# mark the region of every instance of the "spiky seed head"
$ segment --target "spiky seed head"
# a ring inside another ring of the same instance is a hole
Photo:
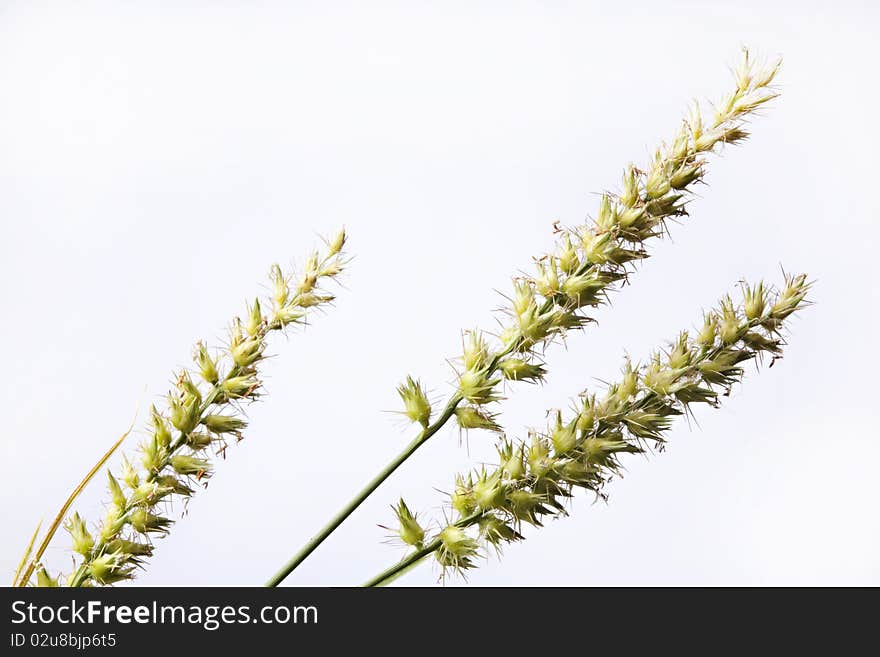
[[[106,553],[95,558],[90,561],[87,570],[90,577],[100,584],[105,585],[116,583],[127,579],[131,579],[133,575],[133,567],[125,565],[125,560],[124,555],[115,553]]]
[[[537,267],[538,273],[535,279],[535,286],[537,291],[543,296],[547,298],[552,298],[560,291],[560,283],[559,270],[556,257],[551,256],[544,262],[537,262]]]
[[[170,420],[173,426],[183,434],[187,434],[193,430],[197,425],[199,420],[200,400],[194,396],[189,394],[179,395],[169,393],[168,400],[170,415]]]
[[[208,383],[212,385],[216,384],[219,378],[216,361],[210,355],[207,348],[203,342],[198,341],[194,355],[194,359],[198,367],[201,377]]]
[[[247,320],[244,328],[250,337],[256,337],[260,332],[263,326],[265,320],[260,305],[259,299],[255,299],[253,305],[248,307]]]
[[[630,360],[627,358],[624,368],[622,378],[615,391],[615,396],[620,402],[624,402],[630,399],[636,392],[638,388],[638,373],[634,369]]]
[[[122,460],[121,476],[124,483],[131,489],[136,489],[140,483],[140,477],[137,471],[124,454]]]
[[[286,305],[289,298],[289,286],[287,280],[278,264],[273,264],[270,269],[269,277],[273,287],[272,294],[272,299],[278,309]]]
[[[747,319],[751,321],[762,317],[766,308],[767,294],[763,282],[759,282],[755,287],[744,283],[743,296],[743,308]]]
[[[466,482],[461,475],[457,475],[454,490],[451,496],[451,507],[455,510],[464,518],[474,512],[476,508],[476,503],[473,492],[473,485],[471,481]]]
[[[111,504],[118,509],[125,509],[127,502],[127,498],[122,488],[112,473],[108,470],[107,474],[108,476],[108,487],[111,497]]]
[[[425,532],[417,520],[416,515],[411,512],[401,497],[396,507],[392,507],[397,518],[399,527],[397,532],[399,537],[405,544],[419,548],[423,545]]]
[[[495,387],[501,380],[497,378],[493,379],[489,379],[485,370],[467,370],[459,375],[459,390],[463,398],[475,405],[481,405],[496,401],[500,398],[494,391]]]
[[[543,365],[530,363],[526,360],[519,358],[508,358],[503,360],[499,363],[498,368],[506,380],[535,382],[543,380],[546,374],[546,370]]]
[[[263,341],[257,337],[250,337],[230,346],[229,352],[235,365],[241,368],[246,368],[252,365],[261,359],[265,345]]]
[[[235,399],[251,396],[256,391],[260,384],[257,378],[252,374],[248,374],[225,378],[220,384],[220,389],[228,398]]]
[[[188,455],[175,455],[169,460],[172,467],[178,474],[186,476],[203,476],[210,473],[211,469],[211,465],[208,460]]]
[[[72,550],[86,557],[91,551],[95,543],[94,539],[87,529],[84,520],[75,512],[68,520],[65,526],[66,531],[70,534],[72,541]]]
[[[430,421],[431,413],[432,409],[425,389],[419,380],[407,376],[406,381],[398,386],[397,391],[404,405],[403,415],[412,421],[420,424],[424,427],[427,427]]]
[[[473,490],[474,500],[478,508],[483,511],[490,510],[496,508],[502,504],[504,499],[504,486],[501,480],[501,474],[497,471],[490,473],[482,471],[473,485]]]
[[[616,213],[610,194],[603,194],[601,198],[598,213],[595,221],[598,232],[606,232],[610,231],[614,228],[616,221]]]
[[[478,429],[500,432],[501,428],[495,420],[494,415],[474,406],[459,406],[455,411],[456,420],[460,428],[465,430]]]
[[[347,237],[345,228],[344,227],[340,229],[328,243],[328,256],[331,257],[340,253],[346,243]]]
[[[585,435],[592,431],[596,417],[596,404],[595,395],[584,396],[580,410],[577,417],[576,425],[578,431]]]
[[[683,331],[679,336],[668,356],[668,362],[670,367],[674,369],[683,368],[690,364],[692,355],[690,349],[689,337],[687,331]]]
[[[469,536],[465,531],[455,525],[447,525],[439,534],[440,546],[436,553],[438,561],[445,567],[462,570],[472,567],[472,560],[478,553],[479,547],[476,541]]]
[[[500,466],[500,470],[508,479],[516,481],[525,475],[524,446],[515,447],[511,442],[504,441],[499,448]]]
[[[47,570],[41,565],[36,569],[36,586],[42,588],[54,588],[60,586],[58,576],[54,577],[50,576]]]
[[[170,445],[172,436],[171,437],[171,432],[166,421],[159,412],[155,405],[151,405],[151,420],[153,427],[153,433],[158,443],[161,447],[166,448]]]
[[[639,178],[633,165],[629,165],[626,169],[623,176],[622,191],[619,198],[620,202],[625,206],[630,209],[634,208],[640,199],[639,186],[638,182]]]
[[[561,411],[557,410],[554,424],[551,429],[550,434],[550,438],[556,455],[563,455],[567,454],[573,450],[577,443],[577,436],[576,421],[563,423]]]
[[[703,324],[697,336],[697,342],[702,348],[707,349],[714,345],[716,338],[718,322],[717,316],[714,313],[710,312],[705,314]]]
[[[245,421],[237,417],[219,414],[207,414],[200,422],[210,431],[216,434],[233,434],[237,435],[248,425]]]
[[[150,512],[144,507],[137,507],[128,514],[128,521],[132,528],[137,532],[145,535],[149,533],[167,533],[167,528],[172,524],[171,520]]]
[[[727,297],[722,301],[721,310],[721,315],[719,323],[719,335],[722,342],[726,345],[732,344],[738,340],[745,328],[738,315],[731,299]]]
[[[514,542],[523,538],[513,527],[500,518],[494,515],[484,515],[478,521],[478,525],[481,537],[489,544],[498,549],[502,544]]]

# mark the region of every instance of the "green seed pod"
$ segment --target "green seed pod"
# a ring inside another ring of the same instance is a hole
[[[667,194],[671,188],[670,182],[664,167],[660,159],[658,151],[654,165],[647,178],[645,185],[645,190],[646,198],[650,201],[659,199]]]
[[[285,306],[289,298],[289,288],[287,280],[278,264],[273,264],[270,269],[269,277],[273,287],[273,299],[277,309]]]
[[[586,435],[592,431],[596,417],[596,408],[595,395],[583,397],[583,403],[576,422],[577,429],[582,435]]]
[[[751,349],[758,351],[765,351],[772,354],[777,355],[781,353],[781,348],[782,344],[781,340],[769,338],[756,331],[748,331],[742,338],[743,342]]]
[[[501,519],[493,515],[489,515],[480,517],[478,524],[480,535],[485,541],[497,549],[503,544],[513,542],[523,538],[516,530]]]
[[[197,451],[205,449],[210,446],[214,439],[212,435],[206,432],[195,431],[186,436],[186,443],[192,450]]]
[[[534,476],[540,478],[549,471],[553,459],[550,455],[550,447],[546,439],[537,434],[533,434],[531,444],[526,453],[526,461],[529,467],[529,473]]]
[[[545,500],[542,496],[532,491],[521,489],[517,489],[507,492],[506,498],[505,507],[518,522],[526,522],[535,526],[541,526],[538,516],[542,511],[541,503]]]
[[[424,427],[427,427],[430,421],[431,413],[431,405],[427,397],[427,393],[419,380],[414,379],[408,375],[406,381],[398,386],[397,391],[404,404],[404,409],[403,414],[412,421],[420,424]]]
[[[697,336],[697,343],[704,349],[710,348],[714,345],[716,338],[718,322],[717,316],[713,313],[707,313],[704,317],[703,325]]]
[[[771,308],[769,315],[774,319],[780,321],[785,319],[799,307],[805,298],[810,286],[806,281],[806,276],[802,274],[797,276],[785,276],[786,285]]]
[[[132,505],[152,506],[162,497],[162,493],[168,491],[162,491],[160,485],[155,481],[145,481],[132,492],[129,502]]]
[[[177,455],[171,458],[170,463],[172,467],[178,474],[187,476],[188,475],[201,477],[210,473],[211,467],[210,462],[205,459],[187,455]]]
[[[476,509],[476,502],[474,498],[472,481],[465,482],[461,475],[456,475],[455,489],[451,496],[451,505],[463,518],[473,513]]]
[[[679,190],[685,189],[697,180],[701,178],[702,174],[701,163],[693,165],[684,165],[675,170],[670,177],[669,182],[670,186],[674,189]]]
[[[265,321],[260,304],[259,299],[255,299],[253,305],[248,307],[247,321],[244,327],[248,335],[254,338],[260,333]]]
[[[655,217],[663,217],[677,215],[683,213],[683,206],[677,204],[682,198],[682,194],[671,194],[651,201],[645,206],[646,212]]]
[[[514,316],[521,317],[524,313],[534,312],[536,309],[536,304],[533,286],[529,280],[521,280],[514,283],[514,295],[512,303]]]
[[[132,528],[139,533],[143,534],[152,533],[167,533],[167,529],[171,524],[171,520],[152,513],[143,507],[138,507],[130,512],[128,516],[128,521]]]
[[[763,314],[766,308],[766,292],[764,288],[763,282],[759,282],[755,287],[744,285],[743,298],[743,305],[746,318],[751,321],[760,318]]]
[[[392,507],[398,520],[399,528],[397,533],[400,539],[406,544],[418,548],[422,547],[425,535],[425,531],[418,522],[416,516],[412,514],[402,498],[401,498],[396,507]]]
[[[232,345],[229,350],[230,355],[234,363],[240,368],[246,368],[252,365],[261,359],[264,347],[264,343],[261,339],[252,337]]]
[[[577,250],[573,244],[569,233],[565,233],[558,255],[558,261],[561,269],[567,275],[571,275],[577,270],[580,265],[580,259]]]
[[[167,490],[181,496],[188,497],[192,495],[194,490],[183,481],[176,476],[171,474],[159,476],[156,480],[157,482],[163,490]]]
[[[36,571],[36,586],[42,588],[55,588],[60,586],[59,581],[59,577],[51,577],[46,569],[41,564]]]
[[[140,484],[140,477],[128,459],[127,456],[123,455],[122,460],[122,471],[121,476],[124,483],[131,489],[136,489]]]
[[[200,374],[205,381],[212,385],[216,384],[219,378],[216,362],[210,355],[205,344],[201,341],[197,343],[194,359],[199,369]]]
[[[498,449],[500,460],[500,470],[508,479],[516,481],[520,479],[525,475],[524,446],[515,447],[511,442],[504,440]]]
[[[573,450],[577,443],[577,439],[576,420],[563,425],[561,411],[557,410],[556,415],[555,423],[550,432],[550,438],[556,455],[564,455]]]
[[[504,486],[501,480],[501,473],[498,471],[488,474],[484,469],[478,477],[472,488],[475,502],[478,508],[483,511],[491,510],[500,506],[504,500]]]
[[[184,434],[188,434],[197,426],[199,419],[200,404],[198,399],[190,395],[185,395],[181,398],[169,393],[168,399],[170,414],[170,421],[174,427]]]
[[[66,531],[70,534],[72,541],[72,550],[86,557],[91,551],[94,545],[94,539],[87,529],[85,523],[76,511],[68,520],[65,526]]]
[[[532,364],[523,359],[517,358],[508,358],[503,360],[498,364],[498,368],[506,379],[516,381],[523,381],[534,382],[543,380],[546,374],[546,370],[542,364]]]
[[[544,262],[538,262],[537,265],[538,274],[535,280],[535,285],[538,292],[546,298],[553,298],[559,291],[560,287],[559,272],[556,258],[551,256]]]
[[[153,433],[158,443],[162,448],[166,448],[170,445],[172,436],[167,423],[158,411],[154,404],[151,407],[151,419],[153,426]]]
[[[670,352],[668,358],[669,366],[674,369],[683,368],[689,365],[691,361],[692,355],[690,351],[688,331],[683,331],[679,336],[673,348]]]
[[[100,535],[101,540],[105,541],[109,541],[116,537],[123,528],[127,520],[124,514],[125,508],[112,506],[108,510],[104,520],[101,526]]]
[[[483,368],[487,363],[489,359],[489,354],[487,345],[482,335],[479,331],[466,331],[466,336],[463,341],[464,343],[462,361],[466,370],[477,370]]]
[[[142,464],[147,473],[157,473],[165,464],[165,459],[167,455],[166,449],[160,446],[157,436],[155,435],[145,441],[141,446],[141,450],[142,454],[141,459]]]
[[[123,555],[119,554],[114,554],[106,553],[95,558],[90,562],[87,570],[89,575],[100,584],[107,585],[132,578],[133,574],[133,567],[125,566],[125,560]]]
[[[643,221],[646,217],[646,210],[644,206],[640,206],[638,207],[628,208],[622,211],[618,217],[618,222],[621,228],[626,231],[631,228],[643,227]]]
[[[279,325],[282,328],[292,323],[298,323],[304,318],[306,314],[304,310],[292,304],[277,308],[276,308],[274,319]]]
[[[729,297],[722,300],[722,312],[719,324],[719,333],[722,343],[729,345],[734,343],[739,339],[746,328],[741,321]]]
[[[226,433],[238,435],[248,425],[245,421],[235,417],[231,416],[216,414],[209,414],[204,417],[201,422],[208,430],[216,434],[226,434]]]
[[[494,419],[495,416],[472,406],[461,406],[455,409],[456,420],[460,428],[465,430],[474,429],[482,429],[496,432],[500,432],[501,428]]]
[[[631,361],[628,358],[625,364],[622,378],[615,391],[615,395],[618,401],[624,402],[630,399],[638,391],[638,373],[633,369]]]
[[[585,258],[589,262],[595,265],[599,265],[607,263],[609,259],[606,253],[612,246],[612,233],[608,232],[598,233],[588,229],[584,231],[581,237],[581,243]]]
[[[617,212],[613,206],[611,197],[607,194],[603,194],[601,199],[599,208],[595,223],[599,232],[608,232],[612,230],[616,224]]]
[[[629,165],[625,170],[623,178],[622,192],[619,198],[620,202],[625,206],[630,209],[634,208],[640,199],[639,186],[639,178],[636,169],[633,165]]]
[[[192,380],[188,372],[187,371],[183,371],[178,378],[177,385],[182,397],[189,403],[190,400],[194,400],[196,406],[200,405],[202,400],[201,392],[196,384]]]
[[[494,391],[495,386],[500,382],[500,379],[488,379],[485,370],[473,371],[475,370],[468,370],[459,375],[459,389],[463,398],[476,405],[481,405],[496,401],[501,398]]]
[[[220,384],[221,391],[230,399],[235,399],[252,396],[260,384],[257,378],[251,374],[225,378]]]
[[[153,545],[122,539],[114,539],[107,544],[107,552],[134,556],[135,557],[150,557],[153,553]]]
[[[436,558],[443,566],[457,570],[463,570],[473,566],[473,559],[478,553],[479,546],[475,540],[470,537],[460,528],[454,525],[448,525],[439,533],[438,537],[441,543],[436,553]]]
[[[127,498],[121,487],[110,471],[108,469],[108,486],[111,496],[111,501],[114,507],[118,509],[125,509],[127,502]]]

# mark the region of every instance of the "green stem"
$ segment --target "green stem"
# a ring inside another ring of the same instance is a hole
[[[422,445],[442,427],[454,413],[462,399],[457,393],[449,401],[441,414],[435,422],[424,428],[414,440],[399,454],[390,462],[351,500],[272,577],[266,582],[265,587],[276,587],[295,569],[334,531],[345,521],[352,512],[356,509],[401,465]]]
[[[399,562],[385,570],[363,584],[362,587],[379,587],[391,581],[408,569],[415,566],[423,559],[434,552],[439,548],[441,542],[439,539],[435,539],[424,547],[409,555]]]

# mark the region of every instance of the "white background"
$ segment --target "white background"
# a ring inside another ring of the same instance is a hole
[[[448,395],[462,328],[495,326],[491,314],[511,276],[552,245],[551,222],[575,225],[597,208],[596,192],[615,187],[627,161],[644,162],[652,146],[672,135],[691,98],[715,98],[727,88],[741,45],[787,60],[779,79],[784,95],[754,123],[753,139],[711,161],[706,186],[685,220],[598,318],[601,324],[549,351],[550,382],[543,387],[518,386],[503,407],[504,424],[519,434],[584,388],[615,376],[625,352],[639,359],[686,327],[743,277],[780,280],[780,266],[815,278],[814,305],[794,322],[785,359],[771,370],[752,371],[719,412],[700,408],[696,424],[677,423],[665,454],[627,460],[627,476],[611,485],[608,506],[580,495],[567,519],[551,522],[470,575],[476,585],[880,584],[876,313],[878,9],[870,3],[712,2],[708,3],[359,3],[0,3],[0,303],[3,307],[0,445],[3,521],[0,572],[9,578],[39,517],[50,518],[71,488],[129,422],[140,399],[142,427],[148,402],[159,399],[198,338],[220,343],[229,320],[263,285],[271,262],[294,263],[324,234],[345,223],[355,257],[335,308],[289,339],[275,339],[265,370],[269,397],[250,409],[250,429],[141,574],[140,584],[260,584],[412,436],[389,411],[399,407],[394,387],[407,372],[423,378],[438,398]],[[291,584],[357,584],[400,557],[401,549],[382,544],[391,503],[400,495],[434,519],[455,472],[491,456],[491,437],[472,434],[468,451],[451,428],[432,439],[287,581]],[[76,505],[91,521],[102,517],[103,475]],[[52,567],[69,569],[65,535],[48,553]],[[424,565],[400,584],[434,584],[438,571]]]

